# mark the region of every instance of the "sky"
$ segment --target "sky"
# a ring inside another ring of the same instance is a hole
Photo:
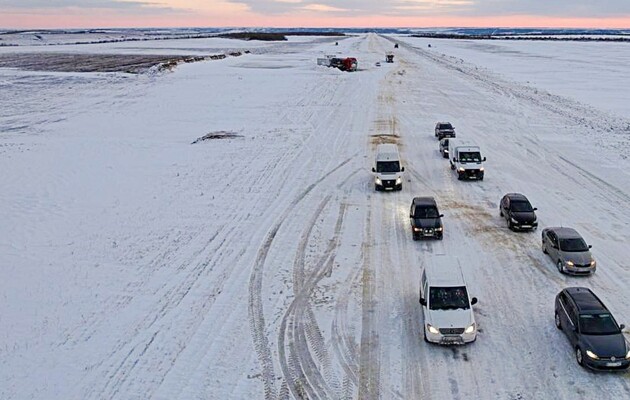
[[[0,0],[0,29],[57,28],[176,27],[555,27],[600,28],[630,28],[630,0]]]

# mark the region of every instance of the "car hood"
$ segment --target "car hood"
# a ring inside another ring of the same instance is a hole
[[[425,313],[425,323],[428,323],[437,328],[465,328],[472,324],[474,320],[472,309],[464,310],[465,309],[451,310],[426,310],[429,311]]]
[[[580,252],[566,252],[562,251],[562,258],[566,261],[571,261],[576,264],[583,265],[588,264],[592,261],[592,257],[590,251]]]
[[[459,163],[459,167],[463,168],[466,170],[477,170],[481,168],[482,167],[482,163],[480,162],[469,162],[465,163]]]
[[[582,335],[582,341],[585,347],[585,350],[590,350],[600,357],[604,357],[608,358],[613,356],[619,359],[624,359],[627,352],[625,340],[622,333],[618,334],[606,335]]]
[[[399,178],[400,176],[401,178],[401,172],[395,172],[393,173],[376,173],[376,177],[382,180],[394,180]]]
[[[531,211],[533,212],[512,212],[512,217],[516,220],[520,222],[532,222],[536,220],[535,212]]]
[[[414,223],[414,226],[424,228],[438,228],[442,225],[441,224],[440,218],[415,218],[413,219]]]

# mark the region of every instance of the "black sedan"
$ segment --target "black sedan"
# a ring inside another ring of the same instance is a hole
[[[574,350],[576,359],[579,365],[599,370],[626,370],[630,365],[630,345],[626,341],[621,331],[625,325],[618,325],[610,312],[603,303],[590,289],[582,287],[570,287],[563,290],[555,297],[555,312],[554,316],[556,327],[564,332]]]
[[[499,204],[500,214],[506,221],[507,227],[511,230],[535,230],[538,226],[537,218],[535,212],[538,208],[533,208],[528,199],[523,194],[517,193],[509,193],[504,195]]]

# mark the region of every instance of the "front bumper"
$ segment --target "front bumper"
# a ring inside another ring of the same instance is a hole
[[[569,274],[578,275],[588,275],[593,274],[596,270],[596,266],[581,266],[577,265],[569,266],[565,264],[565,272]]]
[[[482,180],[484,177],[484,171],[478,170],[474,170],[470,169],[470,170],[459,171],[459,169],[457,172],[460,179],[478,180]]]
[[[395,183],[398,181],[395,179],[382,179],[382,180],[376,182],[376,185],[383,189],[393,189],[398,190],[403,187],[402,186],[402,181],[401,179],[399,183]]]
[[[462,345],[476,341],[477,330],[469,334],[465,333],[457,334],[441,334],[443,333],[434,334],[428,331],[425,325],[425,330],[427,341],[438,344],[443,345]],[[463,330],[463,328],[460,329]]]
[[[596,370],[627,370],[630,366],[630,360],[623,358],[616,358],[614,361],[609,358],[603,359],[592,359],[585,355],[583,359],[584,365],[591,369]]]
[[[512,225],[513,229],[524,230],[533,230],[537,229],[538,225],[538,222],[518,222],[516,223],[512,223]]]
[[[443,228],[425,228],[413,227],[412,225],[412,232],[414,237],[417,238],[441,238],[443,234]]]

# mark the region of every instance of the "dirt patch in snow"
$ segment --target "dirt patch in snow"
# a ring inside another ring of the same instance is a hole
[[[230,131],[218,131],[214,132],[211,132],[203,136],[198,138],[191,143],[191,144],[195,144],[203,141],[219,139],[228,139],[232,138],[243,137],[242,136]]]
[[[371,135],[371,143],[376,145],[381,144],[398,144],[399,140],[400,140],[400,136],[395,134],[373,134],[375,135]]]

